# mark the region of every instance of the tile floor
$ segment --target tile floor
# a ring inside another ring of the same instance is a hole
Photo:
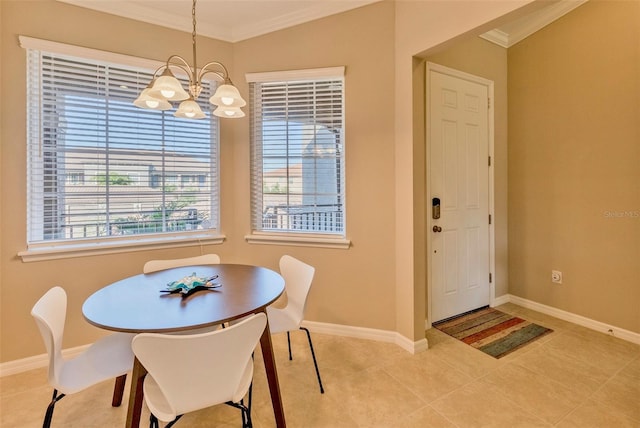
[[[640,427],[640,346],[511,304],[506,304],[498,308],[554,329],[553,333],[499,360],[490,357],[433,329],[427,331],[430,349],[414,356],[392,344],[317,334],[313,337],[326,392],[320,395],[304,332],[292,335],[294,361],[287,360],[286,338],[284,334],[274,336],[275,351],[288,426],[292,428],[383,427],[388,428],[437,427]],[[0,428],[39,427],[51,393],[44,368],[0,379]],[[67,397],[57,404],[52,427],[119,427],[124,425],[126,406],[114,409],[110,405],[112,382],[107,382]],[[223,405],[184,416],[175,427],[241,427],[239,410]],[[254,387],[253,421],[256,428],[275,427],[263,366],[258,351]],[[144,411],[142,426],[148,426],[148,412]]]

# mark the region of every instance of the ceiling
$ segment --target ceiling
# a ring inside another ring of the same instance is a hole
[[[236,42],[360,7],[380,0],[200,0],[196,8],[197,34],[230,42]],[[66,3],[128,18],[188,32],[192,32],[191,9],[191,0],[56,0]],[[561,0],[480,36],[504,47],[509,47],[584,3],[587,0]]]

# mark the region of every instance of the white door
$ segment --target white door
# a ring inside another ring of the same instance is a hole
[[[430,65],[427,72],[427,156],[428,178],[428,231],[430,239],[430,320],[435,322],[490,304],[490,293],[489,162],[489,94],[492,82],[458,72],[451,76],[447,68]],[[439,217],[432,211],[439,199]]]

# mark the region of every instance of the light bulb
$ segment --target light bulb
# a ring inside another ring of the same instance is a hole
[[[220,105],[214,110],[213,115],[224,118],[241,118],[245,116],[244,112],[240,108],[236,107],[227,107]]]
[[[235,100],[231,97],[221,97],[221,100],[223,104],[227,105],[227,106],[232,104],[234,101]]]
[[[153,100],[146,100],[145,102],[148,107],[154,109],[152,108],[157,108],[159,105],[159,101]]]
[[[196,116],[195,112],[191,111],[187,112],[185,112],[185,116],[189,118],[192,118]]]
[[[162,90],[160,91],[163,97],[164,96],[166,98],[170,98],[174,96],[176,92],[172,90]]]

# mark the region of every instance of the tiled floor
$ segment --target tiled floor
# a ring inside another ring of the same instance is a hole
[[[640,427],[640,346],[510,304],[498,308],[554,329],[553,333],[499,360],[490,357],[433,329],[426,332],[431,349],[418,355],[412,355],[393,344],[316,334],[313,337],[326,392],[320,395],[304,333],[292,334],[294,361],[288,361],[285,335],[274,336],[275,350],[288,427],[296,428],[386,427],[391,428],[434,427]],[[0,379],[0,427],[41,427],[44,410],[50,398],[51,388],[47,385],[44,368]],[[67,397],[57,405],[52,427],[118,427],[124,425],[126,406],[115,408],[110,407],[112,383],[108,382]],[[239,410],[224,405],[184,416],[175,427],[241,427]],[[274,427],[274,423],[263,366],[257,352],[254,388],[253,420],[256,428]],[[148,426],[148,412],[144,412],[142,426]]]

